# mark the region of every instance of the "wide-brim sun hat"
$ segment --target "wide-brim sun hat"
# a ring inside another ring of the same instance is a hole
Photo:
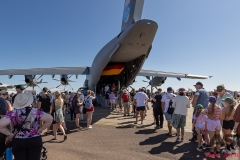
[[[31,93],[20,93],[19,95],[18,93],[14,100],[13,107],[13,108],[18,109],[20,109],[30,106],[33,102],[34,101],[33,96]]]

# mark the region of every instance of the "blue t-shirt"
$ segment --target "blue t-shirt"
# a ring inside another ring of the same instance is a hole
[[[197,97],[198,95],[198,98],[196,102],[195,107],[199,104],[200,104],[205,108],[209,107],[208,106],[209,93],[203,88],[200,89],[199,88],[195,94]]]

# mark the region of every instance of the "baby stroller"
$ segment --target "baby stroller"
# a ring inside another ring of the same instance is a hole
[[[47,152],[49,151],[47,151],[46,147],[43,146],[40,159],[43,160],[47,160]],[[3,160],[7,160],[6,157],[5,152],[4,155]],[[14,160],[14,156],[12,156],[13,158],[12,159]]]

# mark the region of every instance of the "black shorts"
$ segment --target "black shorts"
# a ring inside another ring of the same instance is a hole
[[[0,141],[0,157],[2,157],[6,149],[5,140],[5,138],[6,136],[0,133],[1,134]]]
[[[140,111],[145,111],[146,106],[140,106],[135,108],[137,109],[135,110]]]
[[[233,130],[235,123],[233,120],[228,121],[224,120],[223,119],[223,124],[222,128],[227,130],[231,129],[229,130]]]

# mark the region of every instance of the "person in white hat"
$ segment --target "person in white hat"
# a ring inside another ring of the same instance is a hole
[[[4,117],[0,119],[0,132],[8,136],[7,141],[14,137],[14,140],[12,142],[12,150],[15,160],[32,159],[36,160],[40,160],[41,153],[42,147],[42,139],[40,134],[44,130],[51,125],[53,119],[51,115],[44,112],[39,109],[30,107],[33,102],[33,95],[30,93],[19,93],[15,98],[13,106],[14,110],[7,113]],[[6,126],[10,124],[10,122],[13,128],[13,134]],[[40,120],[45,121],[44,125],[41,127],[39,127]]]

